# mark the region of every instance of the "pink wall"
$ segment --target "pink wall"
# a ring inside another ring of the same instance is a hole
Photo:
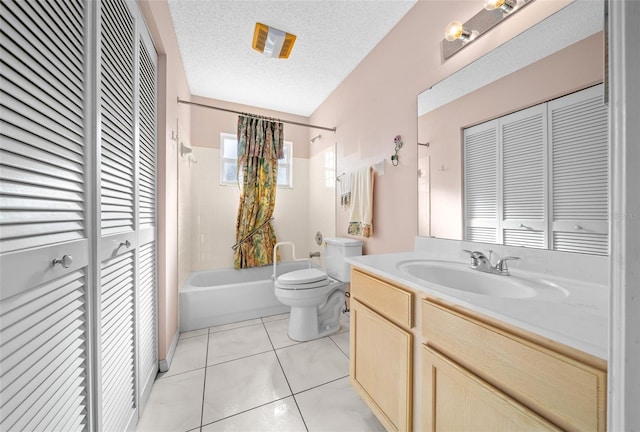
[[[166,360],[172,343],[177,336],[178,328],[178,216],[177,212],[178,182],[177,147],[171,137],[176,128],[176,119],[180,117],[181,130],[188,132],[190,128],[189,110],[179,108],[176,102],[177,97],[188,99],[190,94],[170,15],[168,5],[165,1],[145,0],[137,0],[151,35],[158,54],[158,81],[159,86],[158,109],[158,273],[159,342],[158,351],[160,360]]]
[[[237,129],[237,122],[238,114],[195,106],[191,106],[191,144],[195,146],[219,148],[220,143],[219,138],[221,133],[235,133]],[[197,103],[216,106],[222,108],[236,111],[245,112],[306,124],[309,118],[291,114],[223,101],[194,95],[191,100]],[[284,128],[284,140],[294,142],[293,156],[299,158],[309,158],[309,128],[285,123]]]
[[[453,20],[465,21],[480,10],[482,2],[471,2],[466,0],[423,1],[418,2],[390,33],[376,47],[310,117],[310,124],[336,124],[337,130],[333,138],[337,144],[337,173],[350,171],[385,159],[385,172],[375,180],[373,234],[371,238],[365,239],[364,251],[368,254],[411,250],[417,233],[417,130],[416,97],[422,91],[570,3],[568,0],[538,0],[485,35],[444,63],[441,59],[441,43],[446,25]],[[336,218],[336,236],[347,236],[348,212],[338,208]],[[389,159],[394,152],[393,136],[402,134],[404,146],[399,153],[399,167],[391,166]]]
[[[422,143],[430,142],[430,147],[420,147],[420,156],[430,156],[431,224],[431,233],[421,231],[420,235],[429,235],[441,238],[462,239],[462,173],[461,144],[462,129],[480,123],[583,89],[603,81],[604,35],[600,32],[537,62],[420,117],[418,121],[418,141]],[[426,171],[429,167],[419,166]]]

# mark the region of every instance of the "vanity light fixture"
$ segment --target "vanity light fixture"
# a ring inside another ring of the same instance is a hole
[[[445,33],[445,37],[442,42],[442,47],[443,59],[447,60],[460,50],[501,22],[522,9],[527,5],[536,0],[485,0],[483,8],[474,16],[464,23],[456,21],[451,22],[446,28]]]

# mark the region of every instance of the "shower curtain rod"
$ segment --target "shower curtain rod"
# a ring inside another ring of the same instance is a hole
[[[320,126],[291,121],[275,118],[271,118],[255,114],[242,112],[206,104],[199,103],[182,100],[178,97],[177,100],[179,104],[185,104],[197,106],[212,109],[233,113],[255,118],[268,118],[279,122],[301,126],[317,129],[325,130],[329,131],[336,132],[336,127],[331,128]]]

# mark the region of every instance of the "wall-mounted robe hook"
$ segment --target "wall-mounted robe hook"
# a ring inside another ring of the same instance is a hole
[[[184,143],[180,143],[180,154],[183,158],[186,155],[190,154],[193,151],[191,147],[186,146]]]
[[[398,153],[400,149],[401,149],[403,145],[403,141],[402,140],[401,135],[396,135],[394,138],[395,150],[395,154],[391,156],[391,161],[393,166],[398,166],[399,162],[399,158]]]

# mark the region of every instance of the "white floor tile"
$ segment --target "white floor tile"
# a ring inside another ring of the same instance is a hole
[[[177,432],[182,432],[198,428],[201,422],[202,403],[205,369],[196,370],[171,377],[165,377],[156,381],[153,385],[149,398],[145,406],[140,420],[136,428],[136,432],[160,432],[164,431]]]
[[[207,344],[207,336],[203,335],[184,339],[179,339],[170,367],[169,371],[163,374],[162,378],[205,367],[206,366]]]
[[[288,333],[289,320],[287,316],[287,318],[278,320],[265,322],[264,325],[269,335],[272,344],[274,349],[277,349],[293,345],[300,343],[289,338]]]
[[[251,410],[205,426],[200,430],[203,432],[306,432],[306,429],[294,400],[292,396]]]
[[[230,330],[213,333],[209,335],[209,343],[207,364],[212,365],[272,350],[272,347],[263,324],[260,324],[237,328]]]
[[[382,432],[386,430],[356,393],[349,382],[349,378],[343,378],[298,394],[295,397],[309,432],[331,432],[338,431],[361,432]]]
[[[209,329],[208,331],[208,327],[203,329],[193,330],[191,331],[183,332],[179,335],[179,339],[189,338],[197,336],[208,335]]]
[[[288,318],[289,317],[289,313],[282,313],[284,314],[280,314],[263,317],[262,318],[263,323],[267,323],[267,322],[279,320]]]
[[[263,323],[260,318],[255,318],[257,319],[248,320],[232,323],[215,326],[209,328],[210,333],[218,332],[243,327],[254,325]]]
[[[349,356],[350,342],[349,340],[350,336],[350,332],[337,333],[339,334],[331,335],[330,337],[337,345],[348,358]]]
[[[291,395],[291,393],[274,352],[270,351],[265,353],[208,367],[206,376],[203,419],[204,425],[285,397]]]
[[[349,360],[341,350],[328,338],[320,339],[276,350],[289,384],[294,394],[329,381],[348,376],[349,370]]]

